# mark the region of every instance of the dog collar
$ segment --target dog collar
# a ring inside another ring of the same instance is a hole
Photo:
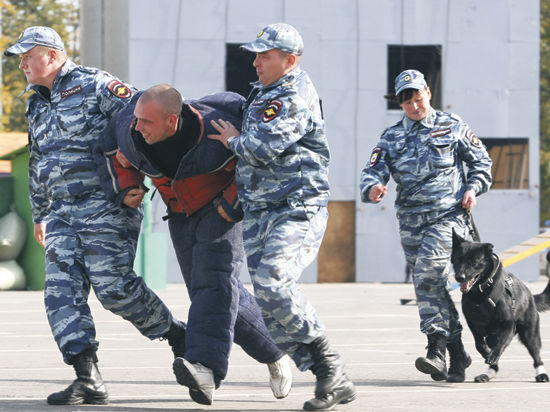
[[[497,256],[494,252],[492,256],[493,262],[493,270],[491,274],[487,280],[481,284],[478,285],[479,291],[482,293],[486,290],[491,287],[494,281],[494,278],[500,265],[500,260],[498,256]]]

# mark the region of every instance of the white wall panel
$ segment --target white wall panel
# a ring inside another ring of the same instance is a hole
[[[359,33],[359,39],[362,41],[376,41],[382,44],[399,44],[402,40],[402,17],[401,8],[402,0],[387,0],[383,1],[358,1]]]
[[[484,90],[507,89],[509,84],[509,60],[510,52],[508,43],[500,41],[489,45],[483,43],[465,42],[449,45],[447,52],[446,65],[443,73],[445,84],[447,88],[461,88],[475,90]],[[444,90],[444,101],[446,102],[445,94],[446,90]]]
[[[362,90],[366,89],[371,90],[375,90],[382,96],[386,94],[387,72],[384,68],[386,67],[388,58],[387,45],[381,42],[367,41],[361,41],[358,45],[357,55],[358,61],[358,88]],[[370,106],[378,105],[378,100],[366,103]],[[384,103],[384,109],[387,106]]]
[[[403,27],[403,36],[402,40],[404,44],[441,44],[447,37],[448,24],[447,1],[433,0],[411,0],[401,2],[404,8]]]
[[[537,40],[539,38],[540,26],[540,1],[508,0],[510,25],[510,31],[509,40],[512,42],[521,42],[538,43]]]
[[[166,40],[161,43],[154,39],[135,39],[130,42],[129,53],[130,64],[129,67],[129,82],[140,89],[149,87],[157,83],[166,83],[171,81],[172,73],[172,67],[175,62],[175,51],[176,43],[175,39],[170,40]]]
[[[216,40],[180,40],[178,52],[178,61],[174,84],[181,88],[181,93],[187,98],[198,98],[216,92],[223,91],[225,87],[225,42]]]
[[[146,0],[131,0],[131,4],[129,9],[130,19],[129,35],[131,39],[174,39],[179,22],[178,7],[179,1],[165,0],[157,0],[153,2]]]
[[[253,40],[263,27],[271,23],[282,21],[285,5],[285,1],[260,2],[253,0],[227,0],[227,41],[233,43],[245,42]]]
[[[355,163],[349,160],[354,158],[356,140],[352,128],[355,121],[356,91],[352,89],[345,90],[326,90],[323,97],[323,107],[325,115],[325,124],[327,137],[329,142],[331,159],[330,163],[329,174],[331,190],[331,200],[346,201],[355,199],[356,186]]]
[[[509,1],[493,0],[484,1],[474,0],[448,0],[450,4],[449,37],[450,42],[495,43],[509,40]]]
[[[521,89],[538,90],[539,84],[539,46],[537,42],[509,43],[509,78],[508,87],[511,89]]]

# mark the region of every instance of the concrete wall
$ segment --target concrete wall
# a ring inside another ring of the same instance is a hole
[[[105,64],[140,89],[161,82],[172,83],[185,97],[195,98],[224,89],[225,44],[249,41],[267,24],[278,21],[288,22],[299,29],[305,41],[305,51],[302,65],[310,74],[323,100],[327,131],[332,153],[331,176],[332,200],[357,201],[356,216],[357,281],[379,281],[400,282],[404,277],[404,259],[400,246],[393,203],[394,193],[392,183],[388,195],[380,205],[361,205],[358,192],[359,175],[383,129],[401,118],[403,113],[386,109],[387,59],[387,44],[425,45],[442,44],[442,107],[460,114],[480,137],[529,137],[530,185],[528,190],[494,190],[480,198],[474,215],[483,239],[494,243],[499,251],[537,234],[539,210],[538,103],[539,65],[539,0],[338,0],[285,0],[259,3],[253,0],[156,0],[113,0],[109,1],[87,0],[88,5],[95,3],[104,7],[105,26],[104,30]],[[533,257],[511,267],[523,279],[536,279],[538,275],[538,257]],[[316,268],[313,264],[303,280],[316,281]],[[168,266],[174,268],[170,280],[179,279],[174,256]],[[158,230],[166,230],[165,223],[157,218]],[[157,205],[157,215],[162,216],[165,206]],[[127,73],[114,63],[127,67]],[[87,24],[86,9],[82,26]]]

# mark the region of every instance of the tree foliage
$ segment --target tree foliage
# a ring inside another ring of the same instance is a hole
[[[19,61],[18,56],[5,57],[2,52],[16,41],[25,28],[32,26],[49,26],[56,30],[64,41],[66,51],[73,60],[78,60],[74,54],[72,38],[68,35],[74,34],[78,24],[78,10],[75,1],[49,0],[0,0],[1,26],[0,49],[2,53],[2,84],[0,96],[3,111],[0,124],[0,131],[27,131],[27,121],[25,117],[26,95],[21,95],[26,88],[27,84],[24,74],[18,67]]]

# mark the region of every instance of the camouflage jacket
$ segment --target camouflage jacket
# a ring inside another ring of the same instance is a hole
[[[90,193],[101,191],[100,181],[92,153],[93,148],[110,120],[111,116],[126,105],[132,94],[132,90],[113,76],[100,70],[76,65],[68,59],[54,81],[51,93],[46,87],[30,84],[26,90],[36,91],[28,98],[26,115],[29,121],[29,182],[33,219],[35,223],[41,222],[47,217],[51,202],[58,199],[71,199],[83,197]]]
[[[363,202],[370,202],[368,195],[372,187],[378,183],[386,185],[391,175],[397,184],[397,195],[395,203],[398,217],[410,213],[432,213],[438,215],[460,205],[465,191],[472,190],[478,195],[487,191],[492,183],[491,172],[492,162],[483,144],[462,119],[454,114],[432,110],[426,118],[418,122],[411,120],[406,116],[400,121],[384,131],[378,144],[373,151],[369,162],[362,171],[360,183],[361,198]]]
[[[242,134],[237,138],[230,139],[229,144],[238,159],[236,177],[239,195],[244,207],[253,210],[262,209],[286,203],[290,204],[327,205],[329,190],[328,178],[329,148],[325,133],[319,97],[307,73],[298,67],[273,84],[265,87],[257,82],[246,103],[242,126]]]

